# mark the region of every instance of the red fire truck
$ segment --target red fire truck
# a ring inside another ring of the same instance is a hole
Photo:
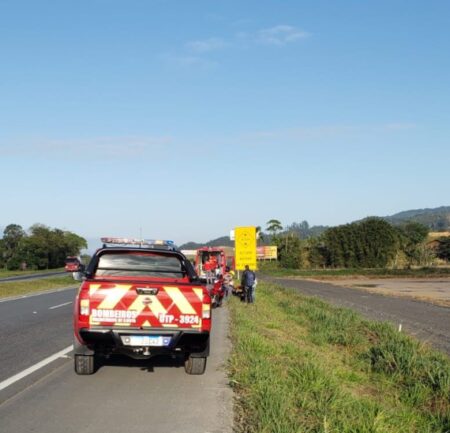
[[[68,256],[65,261],[65,271],[68,272],[77,272],[80,270],[81,266],[81,261],[79,257],[73,256]]]
[[[195,266],[198,274],[201,278],[206,278],[206,272],[204,268],[206,262],[214,258],[217,265],[213,272],[217,275],[224,275],[226,271],[227,263],[227,259],[224,248],[214,247],[200,247],[197,251],[195,262]]]
[[[227,258],[224,248],[216,247],[202,247],[197,250],[195,265],[196,270],[200,278],[205,281],[208,277],[212,279],[209,289],[212,300],[212,304],[215,308],[221,306],[225,294],[223,284],[223,277],[227,271],[229,258]]]
[[[177,355],[183,357],[186,373],[191,374],[204,374],[208,354],[211,323],[211,299],[208,291],[195,272],[189,260],[169,241],[148,241],[120,238],[102,238],[103,247],[95,253],[82,277],[83,281],[76,297],[74,308],[74,346],[75,372],[82,375],[95,373],[95,359],[100,356],[119,353],[138,359],[146,359],[156,355]]]

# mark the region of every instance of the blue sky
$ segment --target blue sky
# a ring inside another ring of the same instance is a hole
[[[241,225],[263,225],[273,217],[285,224],[306,219],[311,225],[338,225],[370,215],[386,215],[409,209],[449,205],[450,117],[450,3],[446,1],[419,1],[135,0],[23,1],[0,1],[0,140],[2,200],[0,227],[15,222],[26,228],[37,222],[92,238],[108,235],[138,236],[171,238],[180,243],[190,240],[203,241],[227,234],[230,228]]]

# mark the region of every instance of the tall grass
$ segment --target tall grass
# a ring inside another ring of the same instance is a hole
[[[385,324],[366,321],[350,310],[333,307],[317,299],[304,297],[290,290],[266,284],[259,284],[256,305],[243,304],[234,298],[231,303],[233,351],[230,363],[230,382],[236,390],[237,431],[251,433],[262,432],[291,433],[295,432],[334,433],[393,433],[401,432],[424,433],[450,432],[450,360],[445,356],[431,350]]]
[[[71,276],[64,276],[62,277],[53,277],[34,280],[18,281],[0,282],[0,298],[13,296],[17,296],[30,293],[66,287],[75,287],[79,285]]]
[[[37,274],[53,272],[60,272],[64,271],[64,267],[60,268],[53,269],[37,270],[16,270],[12,271],[4,269],[0,269],[0,278],[6,278],[14,276],[22,276],[34,274]]]

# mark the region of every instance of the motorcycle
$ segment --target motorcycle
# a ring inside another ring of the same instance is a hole
[[[214,308],[219,307],[222,305],[223,299],[225,295],[225,291],[223,285],[223,278],[219,278],[214,280],[214,283],[211,289],[210,294],[212,302],[212,307]]]

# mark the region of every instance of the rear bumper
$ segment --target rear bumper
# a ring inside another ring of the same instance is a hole
[[[79,334],[84,344],[75,344],[75,354],[93,354],[96,352],[101,352],[106,354],[113,353],[118,353],[128,355],[134,357],[140,357],[135,347],[128,346],[123,343],[122,337],[134,335],[138,335],[171,337],[170,345],[162,347],[148,347],[152,355],[180,353],[189,353],[194,357],[196,356],[201,357],[209,355],[209,332],[204,332],[192,330],[187,330],[160,328],[154,328],[146,330],[138,329],[105,329],[83,328],[79,330]]]

